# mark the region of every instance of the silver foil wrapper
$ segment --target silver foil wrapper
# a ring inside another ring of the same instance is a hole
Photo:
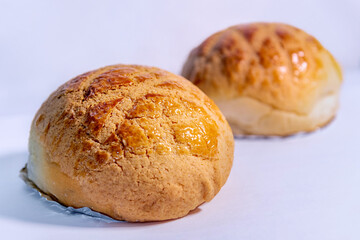
[[[62,204],[54,197],[44,192],[36,186],[36,184],[29,179],[28,176],[27,166],[25,164],[25,167],[21,169],[20,174],[20,178],[34,191],[46,202],[53,207],[67,215],[76,214],[82,214],[87,216],[90,218],[94,218],[103,222],[110,223],[119,222],[123,222],[114,219],[101,213],[94,211],[87,207],[77,208],[66,206]]]

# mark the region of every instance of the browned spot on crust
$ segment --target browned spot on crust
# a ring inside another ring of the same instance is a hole
[[[162,87],[176,88],[182,90],[186,90],[183,88],[185,87],[181,85],[178,81],[168,80],[166,81],[165,81],[157,85],[157,86]]]
[[[156,118],[161,116],[162,110],[162,106],[151,101],[146,99],[140,99],[136,101],[132,108],[128,111],[127,116],[129,118],[138,118],[143,117]]]
[[[111,133],[111,134],[106,140],[104,143],[105,144],[107,144],[115,142],[119,142],[120,138],[119,140],[118,136],[113,133]]]
[[[44,115],[42,114],[40,114],[37,119],[35,123],[37,127],[44,119]]]
[[[129,76],[137,71],[133,68],[129,67],[118,67],[113,69],[112,69],[101,74],[96,78],[93,81],[90,85],[88,89],[85,93],[85,99],[87,99],[92,97],[99,93],[104,93],[112,89],[117,89],[123,86],[128,86],[133,84],[134,83],[132,77]]]
[[[283,28],[278,27],[277,29],[276,27],[275,33],[280,39],[285,40],[286,40],[286,39],[291,37],[291,35],[288,31]]]
[[[149,93],[145,95],[144,98],[148,99],[149,98],[154,98],[163,97],[166,95],[154,93]]]
[[[167,72],[159,69],[159,70],[153,72],[154,76],[157,78],[165,77],[169,75]]]
[[[211,36],[204,41],[198,48],[194,49],[191,53],[193,55],[205,55],[210,52],[211,52],[214,46],[220,37],[221,37],[222,33],[222,31]]]
[[[88,140],[84,141],[83,140],[82,151],[87,152],[91,150],[94,144],[94,143]]]
[[[95,155],[95,159],[97,164],[104,164],[109,158],[109,154],[105,151],[98,151]]]
[[[151,79],[154,77],[150,74],[148,73],[145,73],[138,75],[135,77],[138,82],[143,82],[149,79]]]
[[[109,153],[105,151],[101,150],[98,151],[94,153],[96,154],[87,156],[88,155],[83,154],[79,157],[75,163],[75,169],[78,173],[77,174],[83,175],[87,173],[83,171],[85,169],[90,170],[88,169],[94,170],[101,169],[101,167],[109,161],[110,157]]]
[[[112,158],[116,160],[118,160],[123,157],[123,148],[121,140],[116,134],[112,133],[111,134],[106,140],[104,143],[104,144],[109,146],[108,149],[108,150],[110,153]]]
[[[88,124],[90,130],[95,134],[100,131],[101,128],[103,127],[106,120],[109,114],[113,109],[122,99],[116,99],[109,101],[100,103],[90,108],[89,108],[86,121],[84,122]]]
[[[81,84],[92,74],[94,73],[94,71],[90,71],[76,77],[69,81],[64,85],[63,89],[69,91],[74,91],[79,89]]]
[[[214,45],[213,50],[214,51],[219,51],[224,52],[228,49],[232,48],[235,45],[236,41],[234,37],[235,37],[235,34],[231,31],[225,31],[220,37],[217,43]]]
[[[142,117],[157,118],[161,116],[163,107],[164,106],[163,102],[165,98],[165,96],[161,94],[152,93],[148,93],[142,98],[136,100],[133,106],[127,113],[127,117],[130,118],[138,118]]]
[[[130,120],[125,120],[119,127],[117,131],[117,133],[122,139],[122,141],[125,147],[132,152],[136,154],[143,154],[145,153],[145,149],[149,144],[148,139],[144,133],[144,130],[135,123],[134,121]]]
[[[44,130],[44,135],[46,136],[47,135],[51,125],[50,126],[50,122],[49,122]]]
[[[122,159],[123,154],[123,150],[121,146],[123,146],[120,143],[118,144],[113,144],[111,145],[109,150],[110,152],[112,157],[116,160],[120,159],[121,157]]]
[[[142,118],[138,120],[138,122],[142,129],[144,129],[145,132],[148,139],[152,140],[156,140],[160,139],[162,130],[157,124],[157,120],[155,119]]]
[[[260,60],[260,64],[265,68],[270,68],[275,65],[279,65],[281,59],[279,50],[273,40],[269,38],[266,38],[263,42],[262,46],[258,54]]]
[[[251,42],[255,33],[258,29],[256,26],[250,25],[240,25],[239,27],[235,27],[244,37],[247,41]]]

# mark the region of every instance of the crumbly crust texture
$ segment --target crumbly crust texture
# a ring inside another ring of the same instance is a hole
[[[69,81],[57,89],[44,103],[36,115],[32,124],[29,147],[30,155],[28,167],[30,179],[36,183],[40,189],[55,196],[63,204],[75,207],[85,206],[120,220],[135,221],[156,221],[182,217],[202,203],[211,200],[225,183],[232,165],[234,147],[232,134],[229,125],[215,104],[207,96],[191,83],[179,76],[157,68],[133,65],[114,65],[86,73]]]
[[[217,103],[244,97],[253,99],[276,110],[297,115],[303,117],[311,113],[318,101],[329,95],[338,96],[342,75],[340,67],[333,57],[314,37],[295,27],[279,23],[253,23],[233,26],[212,35],[192,51],[183,67],[182,75],[196,85]],[[253,132],[246,129],[241,129],[232,125],[234,132],[246,132],[257,135],[268,135],[269,130],[263,133]],[[314,125],[320,126],[332,119],[336,111],[331,110],[337,106],[333,106],[328,112],[333,112],[324,119]],[[300,130],[290,128],[283,132],[275,132],[274,135],[287,135],[295,133]],[[300,131],[307,131],[314,127],[304,124]],[[228,111],[220,107],[224,115],[228,117]],[[243,125],[241,119],[238,126]]]

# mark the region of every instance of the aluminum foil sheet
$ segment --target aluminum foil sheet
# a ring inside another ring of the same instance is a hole
[[[54,197],[44,192],[36,186],[36,184],[29,179],[28,176],[27,166],[25,164],[25,167],[21,169],[20,174],[20,178],[34,191],[52,207],[54,207],[65,214],[69,215],[74,214],[82,214],[95,219],[108,223],[121,222],[103,214],[98,212],[94,211],[87,207],[77,208],[66,206],[62,204]]]

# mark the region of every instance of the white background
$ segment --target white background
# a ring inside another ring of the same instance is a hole
[[[318,38],[334,55],[340,62],[345,70],[360,69],[360,0],[298,0],[294,1],[284,0],[243,0],[199,1],[195,0],[167,1],[111,1],[107,0],[97,1],[74,0],[56,1],[31,1],[1,0],[0,5],[0,110],[0,115],[17,114],[33,114],[42,102],[57,86],[83,72],[106,65],[118,63],[131,63],[157,66],[178,74],[191,49],[199,44],[210,34],[232,25],[254,21],[271,21],[288,23],[299,27]]]
[[[133,239],[141,238],[170,239],[298,239],[335,240],[360,239],[360,173],[359,134],[360,110],[358,97],[360,90],[360,0],[287,1],[283,0],[209,1],[129,1],[0,1],[0,212],[0,239],[82,239],[110,238]],[[213,201],[200,207],[200,211],[179,220],[153,224],[130,224],[124,223],[108,224],[81,216],[66,215],[49,207],[28,190],[17,176],[17,172],[26,161],[27,156],[26,147],[30,122],[35,112],[50,93],[67,80],[86,71],[110,64],[126,63],[154,65],[178,74],[190,50],[211,34],[228,26],[253,21],[272,21],[292,24],[305,30],[319,39],[322,44],[330,50],[341,64],[345,74],[340,110],[337,118],[329,127],[312,134],[285,139],[259,140],[236,140],[236,151],[233,170],[225,187]]]

